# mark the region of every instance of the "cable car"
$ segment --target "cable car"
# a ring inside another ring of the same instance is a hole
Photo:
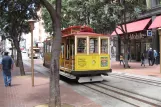
[[[101,75],[108,75],[109,72],[112,72],[110,58],[110,39],[108,36],[101,34],[94,33],[92,28],[91,28],[87,26],[73,26],[62,30],[63,37],[62,35],[62,41],[60,59],[60,75],[62,75],[71,79],[77,79],[79,83],[90,82],[99,81],[103,81],[103,79]],[[46,67],[50,67],[51,55],[51,38],[47,38],[44,42],[44,61],[43,65]]]

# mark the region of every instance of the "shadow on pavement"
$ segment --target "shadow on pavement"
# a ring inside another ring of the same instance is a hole
[[[13,84],[10,86],[14,87],[19,86],[22,84]]]
[[[33,85],[36,87],[37,87],[49,84],[49,82],[46,83],[37,85]]]

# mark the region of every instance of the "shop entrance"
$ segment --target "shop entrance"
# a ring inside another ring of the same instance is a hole
[[[149,48],[153,47],[152,46],[152,44],[150,43],[142,43],[142,45],[141,52],[145,54],[146,58],[148,58],[148,52]]]
[[[140,59],[141,53],[141,44],[142,43],[138,42],[136,44],[136,61],[141,61],[141,57]]]

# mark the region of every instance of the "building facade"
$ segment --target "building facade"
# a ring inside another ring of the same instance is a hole
[[[146,0],[147,9],[146,13],[141,14],[138,18],[137,21],[132,21],[134,22],[127,23],[127,28],[129,32],[128,33],[130,41],[129,42],[128,49],[130,56],[130,60],[140,61],[141,60],[140,55],[141,57],[141,53],[143,53],[146,55],[149,48],[151,48],[155,50],[159,53],[160,52],[159,47],[159,34],[157,28],[151,28],[151,26],[156,18],[160,18],[160,19],[160,23],[161,23],[161,19],[160,17],[161,13],[161,0]],[[120,33],[118,34],[121,36],[113,36],[111,39],[111,51],[112,57],[113,61],[114,59],[118,61],[121,53],[124,53],[124,46],[122,40],[123,35]],[[116,50],[115,51],[115,53],[112,52],[112,50]],[[115,48],[113,49],[112,48],[113,46]],[[133,28],[136,27],[136,29]],[[116,34],[111,34],[114,35]],[[114,46],[113,44],[114,42]]]
[[[33,36],[34,42],[33,40],[34,44],[32,45],[36,46],[40,44],[42,44],[42,43],[49,35],[50,34],[46,33],[43,25],[43,20],[41,14],[42,16],[42,10],[40,9],[37,14],[38,14],[38,15],[40,19],[39,21],[34,24]],[[24,46],[24,49],[28,50],[31,46],[31,33],[27,34],[23,34],[22,37],[23,35],[23,41],[21,41],[21,47],[23,48]]]

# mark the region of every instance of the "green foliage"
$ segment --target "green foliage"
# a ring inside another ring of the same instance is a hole
[[[134,19],[146,8],[144,0],[125,0],[125,6],[124,4],[120,4],[122,3],[121,0],[117,0],[115,3],[114,0],[62,0],[62,28],[64,28],[75,25],[88,25],[92,27],[96,32],[101,33],[110,33],[115,29],[116,25],[127,22]],[[48,32],[52,33],[52,27],[51,20],[48,13],[44,8],[43,11],[43,17],[46,30]],[[126,13],[126,20],[124,20],[124,13]],[[48,0],[52,2],[55,0]]]
[[[122,3],[114,2],[106,5],[106,10],[109,12],[111,21],[114,21],[116,25],[119,25],[124,24],[137,18],[137,16],[143,12],[143,10],[144,12],[146,8],[145,1],[143,0],[121,0],[123,1]]]
[[[53,26],[51,18],[47,10],[45,9],[47,8],[42,8],[42,12],[43,10],[42,15],[43,20],[44,18],[44,23],[45,31],[50,33],[51,35],[53,32]]]
[[[106,12],[104,8],[106,2],[97,0],[63,0],[62,3],[62,28],[66,28],[70,26],[77,25],[88,25],[95,29],[96,33],[97,32],[105,33],[107,30],[107,28],[110,32],[112,30],[111,28],[115,26],[113,26],[113,22],[111,22],[109,18],[109,14],[107,13]],[[52,33],[52,23],[48,13],[44,8],[43,10],[43,15],[44,23],[46,31]],[[54,1],[55,0],[50,0],[50,2]]]
[[[0,27],[2,32],[3,31],[5,34],[5,36],[8,35],[7,38],[16,38],[20,41],[22,32],[23,33],[28,33],[29,31],[29,27],[27,21],[27,20],[32,18],[34,19],[38,19],[37,14],[38,13],[36,13],[39,7],[39,2],[37,2],[33,0],[2,0],[0,2],[0,11],[1,17],[0,15],[1,22]]]

